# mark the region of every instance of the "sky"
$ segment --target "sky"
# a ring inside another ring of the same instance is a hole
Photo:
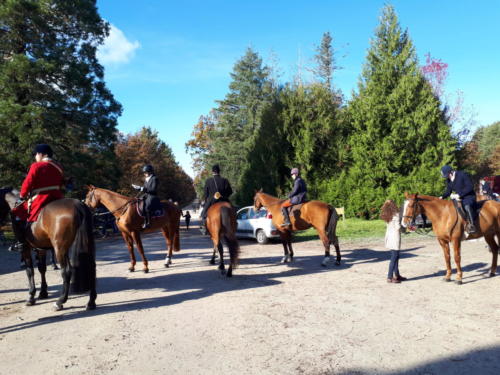
[[[333,83],[348,99],[357,87],[358,80],[385,1],[373,0],[303,0],[201,1],[142,0],[97,0],[99,15],[111,24],[111,33],[97,54],[105,69],[106,83],[123,107],[123,113],[119,120],[118,129],[125,134],[136,132],[146,125],[158,131],[160,138],[171,147],[180,165],[194,178],[190,158],[184,146],[200,116],[208,114],[227,93],[233,66],[249,46],[259,54],[265,63],[277,66],[281,72],[281,81],[289,82],[310,63],[324,32],[330,32],[341,70],[337,71]],[[419,60],[423,66],[427,54],[448,64],[448,77],[446,83],[446,96],[452,104],[456,98],[458,90],[462,92],[465,113],[474,117],[474,127],[489,125],[500,120],[500,35],[499,29],[500,0],[394,0],[389,3],[394,6],[402,28],[407,29],[416,49]]]

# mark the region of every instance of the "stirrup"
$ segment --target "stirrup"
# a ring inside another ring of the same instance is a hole
[[[8,251],[13,252],[22,252],[24,249],[24,244],[21,242],[16,242],[8,247]]]
[[[292,224],[290,222],[286,222],[284,223],[283,223],[279,226],[284,227],[289,226]]]

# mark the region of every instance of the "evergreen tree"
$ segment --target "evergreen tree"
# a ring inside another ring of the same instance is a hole
[[[67,176],[71,176],[80,184],[87,183],[92,175],[102,182],[116,181],[118,177],[113,160],[114,156],[113,147],[116,137],[116,124],[122,108],[105,86],[103,68],[96,59],[96,48],[109,33],[109,25],[99,17],[94,0],[5,0],[0,3],[0,131],[3,135],[0,139],[0,183],[18,185],[32,160],[31,152],[35,144],[43,142],[52,145],[57,158],[64,165]]]
[[[439,167],[445,164],[455,164],[455,141],[451,135],[451,130],[440,107],[440,103],[419,69],[414,48],[407,31],[401,29],[393,7],[387,5],[383,10],[380,24],[372,41],[359,84],[359,92],[354,97],[349,106],[349,115],[353,132],[350,141],[352,162],[349,170],[338,182],[336,189],[341,199],[351,214],[374,218],[385,199],[390,198],[401,201],[404,190],[429,194],[438,194],[443,189],[443,183],[439,176]]]
[[[241,188],[241,176],[248,166],[247,157],[253,145],[255,133],[259,130],[263,108],[272,101],[272,87],[269,77],[269,69],[262,64],[262,60],[256,52],[248,48],[245,54],[235,65],[231,76],[232,80],[229,86],[229,91],[224,100],[219,101],[219,105],[214,114],[215,121],[214,128],[210,133],[212,151],[208,156],[206,162],[207,167],[215,163],[220,164],[222,173],[231,183],[235,192]]]

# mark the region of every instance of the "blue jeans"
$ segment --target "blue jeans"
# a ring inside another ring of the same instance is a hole
[[[388,279],[390,279],[394,277],[398,277],[399,275],[399,271],[398,267],[400,252],[399,250],[391,250],[391,258],[389,266],[388,277]]]

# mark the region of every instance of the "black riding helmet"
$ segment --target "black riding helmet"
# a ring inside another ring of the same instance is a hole
[[[154,170],[152,165],[149,164],[145,165],[142,169],[143,173],[152,173],[150,174],[154,173]]]
[[[49,145],[45,144],[40,144],[36,145],[33,151],[33,156],[34,156],[38,153],[40,153],[44,155],[46,155],[51,158],[53,155],[53,151]]]
[[[441,175],[443,178],[447,178],[448,176],[452,171],[452,167],[446,165],[441,168]]]

